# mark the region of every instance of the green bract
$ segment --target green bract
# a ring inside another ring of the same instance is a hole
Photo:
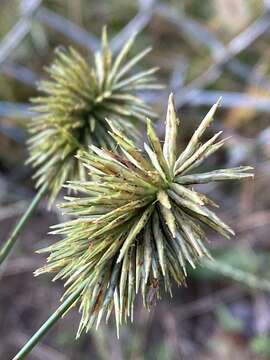
[[[138,135],[138,121],[145,121],[145,117],[154,115],[151,110],[135,93],[139,90],[144,90],[160,88],[156,83],[152,75],[156,72],[157,68],[139,72],[134,75],[132,72],[134,67],[152,48],[148,48],[133,57],[128,56],[135,39],[135,35],[125,44],[119,53],[114,59],[108,44],[106,28],[104,28],[102,38],[102,46],[101,51],[95,54],[93,65],[88,63],[78,52],[71,48],[66,51],[60,49],[56,50],[56,58],[48,70],[51,79],[47,81],[41,81],[40,88],[44,95],[33,100],[35,104],[33,110],[39,114],[32,119],[29,128],[31,136],[29,143],[30,156],[29,161],[36,170],[34,177],[37,181],[38,188],[46,182],[50,183],[50,203],[55,199],[62,185],[66,180],[84,179],[85,171],[80,161],[74,157],[79,149],[86,148],[92,144],[106,148],[110,148],[114,145],[107,133],[107,124],[104,119],[109,116],[112,122],[127,133],[135,140]]]
[[[136,293],[141,292],[145,306],[149,308],[154,299],[160,297],[162,287],[171,293],[173,280],[179,285],[185,284],[187,262],[193,267],[203,257],[211,257],[205,245],[206,237],[201,225],[205,224],[227,238],[234,234],[232,229],[221,220],[209,207],[215,204],[204,195],[194,190],[192,185],[215,181],[240,179],[254,176],[249,171],[252,167],[243,167],[217,170],[207,173],[195,173],[201,162],[220,148],[226,140],[218,140],[221,132],[202,144],[201,139],[206,129],[212,121],[218,103],[212,107],[195,132],[183,152],[178,156],[176,140],[179,122],[176,115],[171,94],[169,101],[166,122],[166,133],[163,148],[149,120],[147,124],[149,144],[144,145],[145,153],[138,149],[129,137],[126,137],[110,120],[111,136],[122,150],[122,155],[91,145],[89,152],[81,152],[78,156],[91,176],[91,181],[77,181],[69,183],[68,188],[80,193],[80,197],[66,197],[67,202],[61,205],[65,213],[75,218],[54,227],[53,234],[62,234],[64,239],[41,251],[50,252],[47,265],[35,273],[57,272],[55,279],[64,278],[68,287],[65,296],[71,294],[83,284],[84,288],[79,299],[82,316],[78,334],[94,325],[98,326],[103,314],[108,318],[112,310],[115,311],[117,327],[128,317],[133,315],[133,306]]]

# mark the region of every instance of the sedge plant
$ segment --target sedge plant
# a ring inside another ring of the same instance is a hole
[[[188,272],[188,265],[204,264],[205,259],[213,260],[207,246],[207,237],[203,228],[206,225],[227,239],[234,234],[233,230],[211,210],[217,206],[212,200],[193,188],[196,184],[252,178],[251,167],[245,166],[202,173],[197,169],[203,161],[222,147],[227,139],[220,139],[221,131],[203,143],[202,138],[207,128],[212,122],[218,103],[213,106],[204,118],[183,151],[178,154],[177,137],[180,122],[176,115],[172,94],[169,98],[166,120],[165,140],[162,146],[149,119],[147,123],[148,143],[144,143],[144,151],[140,150],[128,135],[124,134],[113,122],[108,121],[110,128],[109,133],[121,150],[120,154],[94,145],[90,146],[88,151],[81,151],[77,156],[90,174],[90,180],[70,181],[66,186],[79,195],[65,197],[66,202],[60,205],[63,210],[71,219],[53,227],[52,233],[62,236],[61,240],[40,251],[49,253],[46,265],[34,274],[56,273],[54,279],[64,279],[67,289],[63,297],[64,301],[58,309],[20,351],[14,359],[22,359],[65,312],[78,302],[81,315],[81,321],[78,329],[77,336],[95,326],[96,329],[104,316],[107,320],[114,311],[118,336],[120,325],[129,318],[133,319],[135,295],[141,293],[144,305],[148,309],[160,298],[163,291],[172,293],[172,284],[185,285]]]
[[[132,57],[128,55],[135,41],[136,34],[130,38],[116,56],[113,55],[108,43],[107,32],[105,27],[102,34],[101,50],[96,53],[92,63],[84,59],[73,47],[66,50],[57,49],[54,61],[47,70],[50,78],[41,82],[39,88],[42,95],[31,100],[34,104],[33,110],[37,113],[28,126],[30,137],[28,144],[30,155],[28,161],[34,168],[34,177],[38,192],[9,237],[0,250],[0,264],[4,261],[12,249],[18,237],[40,201],[45,194],[49,194],[49,206],[53,203],[65,181],[68,180],[85,179],[86,175],[85,169],[80,159],[75,156],[80,150],[85,149],[91,144],[108,148],[114,146],[111,138],[107,133],[107,124],[104,117],[109,116],[112,122],[129,135],[135,141],[139,139],[138,123],[145,121],[146,116],[156,116],[137,94],[138,91],[160,88],[153,75],[157,71],[157,67],[146,70],[142,70],[134,74],[134,67],[152,50],[149,47]]]

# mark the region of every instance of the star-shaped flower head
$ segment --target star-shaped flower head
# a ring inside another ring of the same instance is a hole
[[[149,144],[144,145],[145,153],[138,149],[135,144],[110,122],[111,135],[122,150],[122,156],[92,145],[89,152],[82,152],[79,157],[91,174],[91,181],[81,181],[69,183],[68,187],[81,193],[80,197],[66,197],[67,202],[61,206],[67,214],[75,218],[67,222],[56,226],[53,233],[64,235],[63,239],[43,251],[50,252],[47,265],[36,273],[57,272],[56,278],[64,278],[69,286],[66,295],[75,291],[81,284],[85,284],[80,297],[82,318],[78,334],[84,329],[88,330],[95,322],[97,327],[104,313],[108,317],[114,307],[117,328],[128,315],[132,317],[135,295],[140,289],[144,304],[148,309],[156,296],[159,299],[162,287],[171,293],[173,280],[179,285],[184,285],[187,273],[186,262],[193,267],[204,257],[211,257],[206,247],[206,235],[201,225],[207,225],[223,236],[228,237],[234,234],[232,229],[227,225],[210,209],[214,204],[209,198],[193,189],[193,185],[215,181],[232,180],[252,177],[250,166],[216,170],[205,173],[196,172],[197,167],[209,156],[222,147],[225,140],[218,140],[221,131],[205,142],[201,143],[203,134],[212,121],[218,103],[213,106],[205,117],[181,154],[177,156],[177,133],[179,125],[171,94],[168,105],[165,140],[162,148],[149,119],[147,126]]]
[[[37,188],[47,182],[50,184],[50,203],[54,200],[59,192],[62,185],[67,179],[84,179],[85,171],[79,159],[74,157],[79,149],[87,149],[88,145],[94,144],[106,148],[110,148],[114,145],[111,138],[107,132],[107,124],[104,117],[110,117],[111,121],[136,141],[138,137],[138,122],[144,122],[147,116],[155,116],[149,107],[136,95],[137,91],[160,88],[152,75],[158,70],[155,68],[133,74],[133,69],[149,52],[152,48],[147,48],[133,57],[128,56],[135,39],[134,34],[114,58],[108,44],[106,28],[103,29],[101,50],[94,55],[94,64],[91,64],[72,48],[65,51],[61,49],[56,49],[56,57],[49,69],[50,80],[41,82],[39,89],[45,94],[32,100],[35,104],[33,110],[39,114],[33,118],[30,124],[29,129],[31,136],[29,143],[30,156],[29,161],[36,170],[35,176]]]

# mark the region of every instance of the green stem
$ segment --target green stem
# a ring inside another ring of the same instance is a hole
[[[36,208],[42,198],[47,191],[49,184],[45,183],[39,190],[29,205],[26,211],[23,215],[6,241],[2,246],[0,250],[0,265],[3,263],[8,256],[12,249],[15,244],[18,237],[21,233],[28,221],[30,219],[33,212]]]
[[[50,329],[65,313],[70,307],[74,304],[81,294],[84,287],[85,287],[85,283],[82,283],[80,287],[61,304],[56,310],[39,329],[27,342],[22,348],[15,356],[12,360],[21,360],[25,358],[37,344],[42,337],[45,336]]]
[[[232,279],[236,281],[244,284],[251,288],[254,288],[259,290],[266,291],[270,294],[270,281],[264,278],[260,278],[253,274],[232,266],[226,263],[216,260],[212,261],[208,260],[204,260],[203,264],[209,269]]]

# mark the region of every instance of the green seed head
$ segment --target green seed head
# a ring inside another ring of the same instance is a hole
[[[239,179],[252,177],[250,166],[217,170],[207,173],[202,173],[195,171],[201,162],[223,145],[224,140],[218,140],[220,132],[204,143],[201,139],[207,127],[211,123],[218,104],[214,105],[202,121],[182,153],[178,156],[176,142],[179,123],[174,108],[172,94],[169,99],[166,123],[165,142],[162,147],[149,120],[147,124],[148,144],[144,145],[144,152],[137,148],[131,139],[125,135],[110,121],[110,135],[122,150],[122,155],[117,155],[110,151],[91,145],[89,152],[81,152],[78,156],[90,174],[92,180],[71,182],[67,188],[79,192],[79,197],[66,197],[67,202],[61,205],[65,213],[72,216],[72,220],[54,227],[53,234],[62,234],[64,239],[41,251],[49,252],[48,264],[35,273],[57,272],[56,278],[66,279],[67,290],[66,297],[84,283],[85,287],[80,297],[80,309],[82,316],[78,334],[83,330],[89,330],[94,324],[98,325],[104,314],[107,319],[114,308],[117,327],[130,316],[133,317],[133,310],[135,294],[141,292],[145,307],[150,308],[153,298],[160,298],[162,288],[171,293],[173,281],[184,286],[187,273],[186,264],[188,263],[193,267],[204,257],[211,257],[205,245],[206,236],[202,228],[203,224],[207,225],[223,236],[228,237],[234,234],[232,229],[227,225],[209,208],[215,204],[204,195],[194,190],[193,185],[215,181]]]
[[[111,121],[128,134],[135,140],[138,138],[138,122],[145,121],[145,117],[154,115],[151,110],[136,94],[139,90],[155,89],[159,88],[153,76],[158,68],[153,68],[133,74],[133,68],[152,49],[148,48],[131,58],[128,56],[136,36],[131,37],[116,57],[113,57],[108,44],[106,28],[104,27],[102,37],[102,46],[100,51],[95,54],[93,64],[89,64],[78,52],[71,48],[66,51],[58,49],[54,60],[48,71],[50,77],[49,81],[41,81],[40,88],[43,95],[32,100],[35,105],[33,109],[38,115],[33,118],[29,127],[31,137],[29,141],[30,156],[29,161],[36,170],[34,175],[38,187],[49,181],[51,191],[50,202],[52,202],[58,194],[63,183],[68,179],[85,179],[85,170],[79,159],[74,157],[80,149],[85,149],[92,144],[106,148],[111,148],[113,144],[111,137],[107,134],[105,117],[110,117]]]

